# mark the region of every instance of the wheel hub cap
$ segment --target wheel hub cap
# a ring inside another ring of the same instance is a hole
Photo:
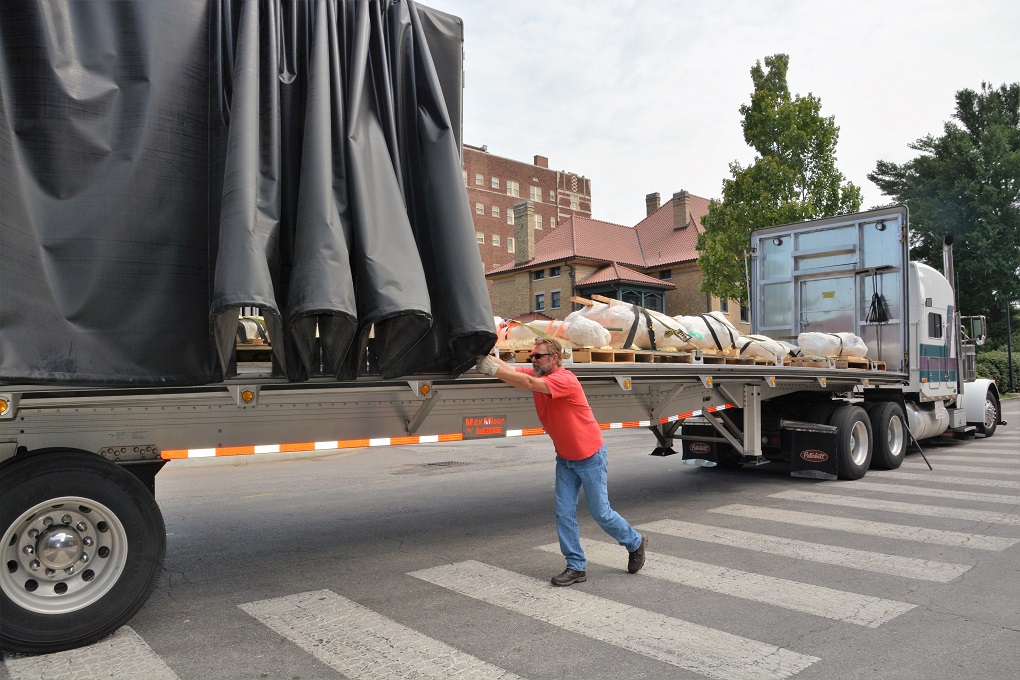
[[[61,527],[47,530],[41,534],[36,544],[36,551],[39,561],[46,567],[56,570],[65,569],[75,564],[84,553],[82,537],[74,530],[68,527]]]

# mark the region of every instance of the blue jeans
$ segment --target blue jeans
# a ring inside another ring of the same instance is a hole
[[[556,507],[557,529],[561,551],[566,558],[568,568],[580,571],[586,570],[586,560],[581,546],[577,518],[577,510],[580,488],[584,488],[585,496],[590,513],[603,530],[632,552],[640,547],[641,537],[622,516],[612,509],[609,502],[607,484],[607,458],[605,444],[594,455],[582,460],[570,460],[556,456]]]

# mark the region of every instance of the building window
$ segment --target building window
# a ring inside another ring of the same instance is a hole
[[[500,217],[500,208],[497,206],[493,205],[491,208],[491,215],[494,217]]]
[[[550,218],[550,228],[554,228],[556,227],[556,223],[555,218]]]
[[[484,234],[481,232],[476,232],[476,239],[477,243],[482,244],[484,244]]]
[[[478,185],[482,185],[483,183],[483,175],[480,173],[476,173],[475,176],[475,184]]]
[[[561,275],[561,266],[555,266],[550,268],[549,273],[549,277],[557,277]]]
[[[672,273],[671,269],[659,270],[659,278],[662,280],[667,280],[672,279]]]
[[[721,299],[720,302],[720,311],[724,313],[728,313],[728,299]]]
[[[484,214],[484,207],[482,203],[476,203],[475,208],[475,212],[480,215]]]
[[[514,239],[513,237],[508,237],[507,242],[508,253],[513,253],[515,252],[515,248]]]
[[[560,302],[561,294],[559,290],[550,292],[550,305],[551,309],[560,309]]]
[[[514,212],[512,208],[508,208],[506,212],[507,224],[514,225]]]
[[[579,210],[579,197],[575,195],[570,197],[570,206],[572,210]]]
[[[746,305],[742,304],[740,306],[740,322],[745,323],[749,323],[749,309]]]
[[[507,189],[506,191],[507,195],[519,197],[520,195],[519,181],[507,180]]]
[[[555,202],[555,191],[550,189],[549,194],[549,201],[551,202]]]
[[[535,229],[538,230],[542,230],[543,228],[543,223],[542,216],[540,215],[535,215]]]
[[[542,202],[542,188],[534,186],[530,186],[530,195],[529,193],[530,200],[538,202]]]
[[[491,238],[491,245],[495,246],[499,246],[500,244],[500,235],[498,234],[493,234]]]
[[[495,177],[491,177],[490,184],[491,188],[495,189],[499,189],[500,185],[500,183],[499,178]]]
[[[545,307],[545,297],[544,293],[537,293],[535,296],[535,311],[543,311]]]
[[[534,272],[533,273],[533,279],[537,281],[537,280],[541,280],[544,279],[545,272],[543,268],[542,270],[538,270]]]

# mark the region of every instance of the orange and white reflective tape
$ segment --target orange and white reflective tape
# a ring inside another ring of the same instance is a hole
[[[462,432],[448,434],[381,438],[357,439],[229,447],[165,450],[161,452],[162,458],[167,460],[227,456],[344,449],[454,442],[465,440]],[[600,429],[605,430],[647,427],[651,426],[651,421],[643,420],[599,424]],[[528,429],[506,430],[505,437],[529,436],[545,434],[544,428],[529,428]],[[680,420],[702,414],[700,410],[658,419],[659,424]],[[732,403],[719,406],[709,407],[704,411],[713,412],[733,407]]]

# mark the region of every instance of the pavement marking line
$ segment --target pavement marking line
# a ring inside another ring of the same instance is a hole
[[[676,618],[641,609],[585,592],[582,585],[558,589],[549,583],[476,561],[470,560],[412,572],[409,575],[461,594],[532,618],[569,631],[719,680],[776,680],[789,677],[805,669],[820,659]]]
[[[328,590],[324,589],[238,605],[241,609],[322,662],[347,677],[360,680],[385,680],[404,678],[442,680],[452,678],[515,680],[518,676],[401,624]]]
[[[1011,476],[1020,476],[1020,467],[1013,469],[959,465],[948,465],[950,466],[937,468],[936,471],[941,472],[961,472],[996,475]],[[927,466],[921,461],[909,463],[904,463],[900,469],[909,468],[928,470]]]
[[[646,563],[640,574],[661,580],[866,627],[874,628],[916,607],[917,605],[865,595],[694,561],[654,552],[648,552]],[[603,542],[583,541],[583,548],[589,562],[611,567],[620,567],[623,561],[620,546]],[[541,546],[537,549],[560,555],[559,543]]]
[[[647,531],[724,545],[782,556],[914,579],[947,583],[955,579],[972,568],[972,565],[956,564],[912,558],[822,544],[714,526],[704,525],[674,520],[661,520],[634,528],[640,531]]]
[[[8,656],[3,661],[11,680],[94,680],[114,678],[121,680],[179,680],[177,676],[130,626],[122,626],[112,635],[91,645],[77,649],[35,656]]]
[[[1020,539],[999,537],[894,524],[812,513],[738,504],[734,504],[711,509],[709,512],[797,525],[893,539],[990,551],[1001,551],[1020,543]]]
[[[970,509],[907,503],[856,496],[846,496],[824,493],[791,490],[773,494],[769,497],[782,499],[869,510],[876,510],[924,516],[958,519],[980,522],[1020,526],[1020,515]]]
[[[1020,497],[1014,495],[996,494],[928,488],[888,483],[876,483],[859,480],[851,482],[853,489],[911,495],[928,496],[943,499],[949,499],[980,502],[1009,504],[1014,505],[1020,503]]]
[[[1006,459],[1009,457],[1017,457],[1005,454],[1000,456],[962,455],[943,455],[937,451],[931,451],[929,450],[925,452],[929,460],[934,464],[942,461],[955,462],[987,463],[1010,464],[1020,464],[1020,459],[1015,461]],[[915,460],[912,456],[908,461],[912,462]],[[923,460],[919,456],[916,460],[921,460],[923,465]]]
[[[960,485],[983,486],[991,488],[1020,489],[1020,482],[1012,480],[986,479],[967,477],[945,476],[938,474],[944,469],[937,469],[926,473],[920,473],[896,470],[871,472],[879,479],[888,478],[915,481],[935,482]]]

